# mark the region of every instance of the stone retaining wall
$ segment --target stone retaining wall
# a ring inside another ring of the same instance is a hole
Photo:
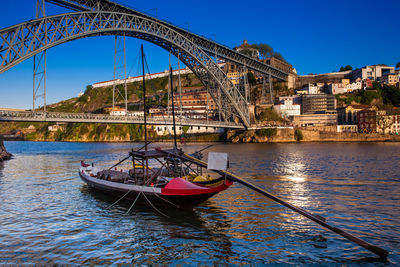
[[[400,142],[400,136],[390,135],[373,134],[351,133],[339,133],[330,131],[326,131],[310,130],[300,129],[303,136],[302,142],[370,142],[391,141]],[[276,135],[269,137],[258,136],[256,131],[252,130],[248,131],[229,131],[227,135],[228,141],[234,143],[265,143],[269,142],[274,143],[297,142],[295,138],[295,129],[277,129]]]

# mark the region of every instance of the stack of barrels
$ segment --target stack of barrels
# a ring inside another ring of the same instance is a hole
[[[11,153],[7,152],[3,142],[3,138],[0,134],[0,162],[11,159],[12,155]]]

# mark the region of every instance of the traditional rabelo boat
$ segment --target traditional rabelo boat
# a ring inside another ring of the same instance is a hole
[[[167,150],[156,149],[152,150],[148,150],[146,119],[147,115],[146,104],[146,90],[144,64],[145,60],[142,45],[141,49],[143,72],[144,113],[145,145],[139,150],[130,152],[128,157],[106,170],[100,170],[92,165],[87,164],[82,161],[79,173],[80,177],[91,187],[108,194],[128,200],[138,201],[152,205],[164,205],[185,208],[191,208],[201,203],[232,185],[232,181],[220,176],[211,176],[209,171],[206,175],[203,167],[197,165],[192,161],[186,157],[182,150],[177,149],[176,136],[174,100],[172,85],[172,68],[170,68],[170,81],[172,101],[172,113],[174,128],[174,148]],[[116,168],[118,165],[128,159],[132,159],[132,168],[125,170]],[[159,167],[150,167],[149,163],[158,163]],[[201,153],[196,153],[198,159]]]
[[[89,186],[105,193],[119,197],[116,203],[123,199],[133,200],[130,210],[136,202],[147,203],[155,209],[155,205],[165,205],[180,208],[191,208],[203,202],[218,193],[227,189],[233,182],[237,182],[279,203],[330,230],[376,254],[385,260],[389,253],[385,249],[378,247],[358,238],[343,230],[329,224],[324,217],[309,212],[299,207],[293,205],[268,192],[264,189],[250,182],[227,171],[227,160],[223,156],[214,158],[220,163],[218,168],[210,168],[210,153],[208,163],[201,161],[201,152],[189,155],[177,148],[173,91],[172,86],[172,68],[170,68],[170,84],[172,100],[172,110],[174,137],[174,148],[166,150],[160,149],[148,150],[146,123],[146,90],[144,76],[144,54],[142,45],[141,49],[143,73],[145,141],[145,145],[141,149],[130,152],[128,156],[113,166],[105,170],[100,170],[92,165],[81,162],[79,175]],[[128,159],[132,159],[132,167],[128,170],[118,169],[117,166]],[[211,178],[210,174],[203,173],[204,169],[213,171],[218,177]],[[150,166],[149,161],[158,162],[158,166]]]
[[[93,166],[82,162],[79,174],[82,179],[91,187],[108,194],[123,198],[127,200],[139,201],[148,205],[165,206],[169,206],[181,208],[191,208],[201,203],[232,185],[231,181],[221,176],[215,179],[210,176],[203,176],[203,168],[197,166],[193,166],[193,163],[185,160],[186,155],[182,150],[176,149],[163,150],[159,149],[145,151],[133,151],[129,153],[129,157],[132,158],[133,168],[126,170],[116,168],[103,170],[99,170]],[[160,166],[152,168],[148,166],[148,161],[154,161],[159,162]]]

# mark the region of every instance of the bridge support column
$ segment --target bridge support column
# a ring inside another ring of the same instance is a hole
[[[273,93],[272,82],[272,78],[270,73],[268,78],[269,82],[269,86],[271,101],[272,104],[274,104],[273,97]]]
[[[128,111],[127,100],[128,102],[127,89],[127,83],[126,60],[126,52],[125,33],[121,36],[116,35],[115,38],[114,62],[114,71],[113,94],[113,111],[117,103],[124,99],[125,110]],[[119,87],[117,86],[123,83],[124,87],[124,92],[121,91]]]
[[[43,98],[43,103],[42,101],[44,112],[48,111],[47,110],[46,103],[46,72],[47,66],[46,61],[47,55],[46,50],[34,56],[33,71],[33,102],[32,111],[35,112],[38,98]],[[43,17],[45,17],[45,0],[36,0],[36,19]],[[45,41],[47,45],[47,30],[45,35]]]

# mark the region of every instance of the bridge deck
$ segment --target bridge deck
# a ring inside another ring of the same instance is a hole
[[[141,116],[118,116],[101,114],[79,113],[69,113],[47,112],[16,111],[5,110],[0,110],[0,121],[38,122],[54,122],[77,123],[108,123],[131,124],[144,124],[144,118]],[[230,122],[224,122],[209,120],[199,120],[176,117],[176,124],[178,125],[197,126],[212,127],[238,129],[244,129],[243,125]],[[150,125],[173,125],[172,117],[168,118],[169,117],[148,117],[146,122]]]

